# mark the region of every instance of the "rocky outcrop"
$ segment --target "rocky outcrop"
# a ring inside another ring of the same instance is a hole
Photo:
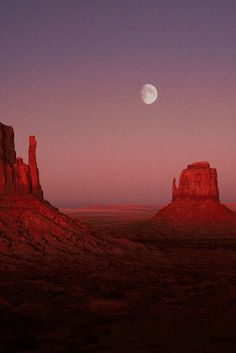
[[[35,137],[36,136],[30,136],[29,139],[29,149],[28,153],[29,159],[28,163],[29,167],[29,171],[31,186],[31,193],[35,195],[42,198],[43,196],[43,192],[40,184],[39,177],[39,171],[37,166],[36,155],[36,147],[37,143]]]
[[[181,172],[178,188],[176,184],[176,179],[173,180],[172,189],[172,202],[168,205],[160,210],[154,218],[155,221],[157,221],[174,225],[183,225],[190,224],[194,225],[211,224],[219,224],[236,225],[236,213],[224,205],[220,203],[217,176],[217,172],[215,168],[211,168],[209,163],[204,161],[190,164]]]
[[[22,158],[17,157],[14,166],[14,178],[15,188],[15,192],[21,194],[26,194],[31,192],[31,181],[30,177],[29,166],[24,163]]]
[[[61,246],[61,242],[69,241],[68,246],[70,249],[75,246],[76,242],[80,241],[78,236],[82,237],[89,234],[90,230],[88,226],[78,220],[73,219],[61,213],[43,198],[43,194],[39,179],[39,172],[36,159],[36,140],[34,136],[29,136],[29,159],[27,165],[22,158],[16,157],[13,128],[0,123],[0,254],[2,249],[13,251],[18,251],[16,247],[21,247],[20,254],[22,256],[34,249],[40,248],[40,253],[47,248],[51,254],[54,250],[54,246]],[[56,245],[57,239],[60,239],[59,243]]]
[[[39,180],[39,173],[37,165],[36,156],[36,140],[34,136],[29,136],[29,164],[24,163],[22,158],[18,157],[16,159],[16,154],[14,140],[14,132],[12,127],[0,123],[0,194],[25,194],[30,193],[40,198],[43,198],[43,194],[41,186]]]
[[[13,128],[0,123],[0,192],[14,192],[14,173],[13,166],[16,161],[16,155],[14,143],[14,133]]]
[[[210,199],[212,200],[219,201],[219,193],[217,177],[217,172],[215,168],[210,168],[210,164],[207,162],[195,162],[197,163],[190,164],[181,173],[178,188],[176,185],[176,178],[173,179],[172,194],[172,201],[179,199],[184,199],[188,198],[198,200]]]

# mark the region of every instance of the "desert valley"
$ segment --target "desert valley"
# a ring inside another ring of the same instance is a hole
[[[166,206],[147,206],[128,205],[94,206],[78,209],[57,209],[44,199],[36,157],[36,139],[32,135],[29,140],[29,164],[16,157],[13,128],[0,124],[0,183],[1,187],[0,208],[0,269],[1,273],[0,310],[1,315],[0,332],[0,352],[7,353],[33,352],[46,353],[132,352],[187,353],[232,353],[236,351],[235,328],[236,322],[236,220],[235,205],[224,205],[220,202],[216,170],[206,162],[199,162],[188,165],[181,174],[179,184],[174,180],[172,190],[172,201]]]
[[[9,0],[0,2],[0,281],[0,353],[236,353],[236,121],[235,117],[236,105],[236,1],[162,0],[56,0]]]

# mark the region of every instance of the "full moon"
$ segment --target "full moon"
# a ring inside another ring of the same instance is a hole
[[[151,104],[155,102],[158,97],[158,93],[156,87],[151,84],[145,84],[142,88],[141,93],[141,97],[142,101],[146,104]]]

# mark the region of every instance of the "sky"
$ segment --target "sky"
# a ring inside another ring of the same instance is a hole
[[[1,0],[0,8],[0,121],[14,127],[17,154],[27,159],[28,135],[36,135],[38,143],[38,161],[41,181],[46,199],[59,207],[76,207],[81,205],[126,203],[139,204],[162,204],[170,201],[172,177],[177,177],[186,165],[195,161],[208,160],[212,167],[217,167],[221,200],[225,202],[236,202],[236,1],[147,0]],[[157,87],[159,98],[154,104],[145,105],[140,98],[141,87],[148,82]]]

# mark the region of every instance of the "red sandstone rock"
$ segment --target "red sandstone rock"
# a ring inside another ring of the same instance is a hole
[[[12,128],[0,123],[0,234],[0,243],[12,244],[16,244],[21,237],[27,240],[28,244],[31,244],[31,237],[39,237],[43,243],[45,239],[57,239],[72,238],[76,241],[79,235],[88,234],[90,231],[88,227],[78,220],[74,220],[67,216],[60,213],[57,208],[53,207],[50,203],[43,199],[43,194],[39,179],[39,172],[36,159],[36,140],[34,136],[29,136],[29,165],[23,162],[22,158],[16,156],[14,141],[14,133]],[[35,241],[33,246],[35,248]]]
[[[7,192],[13,192],[14,190],[14,176],[13,169],[12,167],[15,162],[16,158],[15,146],[14,145],[14,132],[12,128],[1,123],[0,124],[0,191],[4,193]]]
[[[216,169],[210,167],[209,162],[197,162],[186,166],[188,167],[181,172],[178,188],[176,185],[176,180],[174,177],[172,188],[172,202],[158,212],[154,219],[163,223],[168,223],[174,225],[179,225],[190,224],[194,225],[211,224],[219,224],[236,225],[236,213],[219,202],[219,192],[217,178],[217,173]]]
[[[31,184],[31,192],[35,195],[39,197],[43,197],[43,193],[39,180],[39,171],[37,166],[36,157],[36,147],[37,143],[35,137],[36,136],[30,136],[29,139],[29,168]]]
[[[14,132],[12,127],[0,123],[0,194],[20,194],[31,193],[39,198],[43,198],[43,194],[41,186],[39,180],[39,173],[37,165],[36,156],[36,141],[34,136],[29,136],[29,165],[25,164],[22,158],[16,158],[15,146],[14,141]]]
[[[31,189],[30,188],[31,183],[30,178],[29,167],[23,161],[23,159],[18,157],[16,160],[16,162],[14,165],[15,186],[15,188],[16,193],[24,194],[26,193],[30,193]]]
[[[16,155],[14,141],[14,132],[12,127],[0,123],[0,159],[6,161],[7,163],[12,164],[14,163],[16,159]]]
[[[211,199],[219,202],[219,194],[217,178],[217,172],[215,168],[210,168],[209,162],[197,162],[187,166],[187,168],[183,170],[180,176],[179,185],[178,189],[176,186],[176,178],[173,179],[172,200],[179,199],[184,199],[188,198],[193,199]]]

